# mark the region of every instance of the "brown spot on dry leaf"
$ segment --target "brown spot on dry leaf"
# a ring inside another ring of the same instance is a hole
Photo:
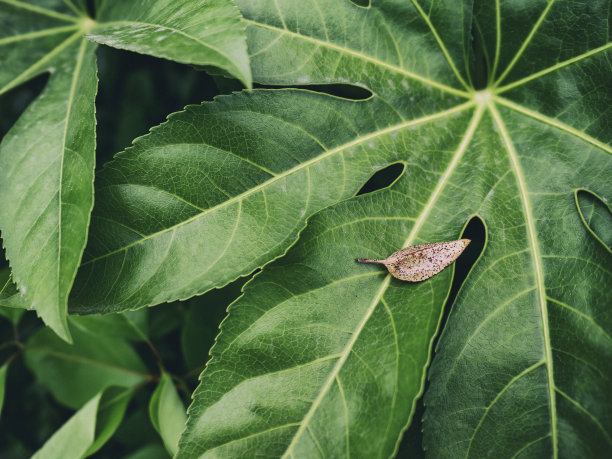
[[[437,274],[455,261],[461,254],[471,241],[468,238],[454,241],[430,243],[412,246],[405,248],[393,253],[387,258],[383,260],[361,259],[356,260],[363,263],[375,263],[384,264],[391,275],[403,281],[418,282],[428,279]]]

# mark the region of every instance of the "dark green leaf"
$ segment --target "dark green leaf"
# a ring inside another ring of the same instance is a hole
[[[100,399],[102,395],[101,393],[95,396],[74,414],[32,457],[35,459],[75,459],[83,457],[94,441],[97,414]]]
[[[197,376],[205,364],[209,358],[209,351],[213,344],[219,325],[226,314],[227,306],[240,296],[242,287],[246,281],[244,277],[221,289],[211,291],[202,296],[191,299],[188,303],[189,308],[184,318],[181,333],[181,345],[186,365],[190,372],[194,372],[193,376]],[[196,369],[201,369],[196,373]]]
[[[71,329],[74,341],[72,345],[61,340],[48,329],[39,330],[27,343],[25,354],[26,363],[41,383],[47,387],[58,401],[72,408],[80,407],[95,394],[110,386],[132,387],[149,379],[147,369],[137,354],[127,341],[114,337],[89,332],[74,325]]]

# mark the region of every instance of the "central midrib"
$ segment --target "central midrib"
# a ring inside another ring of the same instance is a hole
[[[299,427],[282,457],[287,458],[291,455],[295,444],[307,427],[310,420],[322,402],[349,356],[351,351],[364,328],[383,296],[391,281],[391,275],[386,275],[374,298],[352,336],[319,392],[319,394],[304,417]],[[460,161],[476,129],[484,111],[484,105],[480,103],[451,162],[440,179],[430,198],[413,227],[403,246],[406,247],[413,244],[419,232],[445,186],[450,176]]]
[[[542,327],[543,342],[548,383],[549,408],[551,421],[551,434],[554,459],[558,458],[557,421],[555,386],[552,354],[546,296],[541,259],[531,207],[527,194],[522,171],[518,160],[518,156],[505,125],[493,102],[489,102],[489,109],[498,127],[516,177],[525,216],[527,229],[527,235],[533,260],[538,292],[539,305]]]

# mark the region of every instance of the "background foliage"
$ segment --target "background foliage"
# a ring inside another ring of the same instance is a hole
[[[7,252],[0,261],[0,429],[1,456],[82,457],[250,456],[261,452],[273,457],[420,456],[425,448],[432,457],[600,457],[612,448],[610,390],[612,238],[611,177],[610,2],[553,1],[454,2],[238,0],[223,0],[134,3],[0,0],[0,136],[0,227]],[[461,237],[474,240],[455,267],[422,284],[404,285],[376,267],[355,264],[356,257],[380,258],[405,245]],[[89,223],[94,162],[96,203]],[[75,273],[89,232],[81,268]]]

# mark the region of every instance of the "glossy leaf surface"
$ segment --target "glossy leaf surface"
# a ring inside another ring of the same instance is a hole
[[[610,363],[612,255],[584,222],[574,196],[579,189],[587,189],[608,203],[612,196],[609,109],[612,103],[608,2],[480,2],[373,2],[369,8],[359,8],[351,2],[276,2],[239,1],[246,20],[255,81],[279,84],[346,82],[365,86],[375,93],[371,100],[352,103],[363,106],[383,101],[406,117],[405,108],[413,95],[422,110],[440,105],[438,91],[454,95],[466,90],[475,108],[419,126],[415,135],[382,136],[345,164],[348,177],[359,160],[383,153],[388,162],[406,160],[405,174],[391,189],[338,204],[315,215],[288,254],[268,266],[245,288],[245,295],[232,305],[190,410],[188,426],[181,441],[178,457],[207,457],[263,454],[272,457],[391,457],[422,387],[429,350],[452,277],[449,269],[422,284],[398,284],[375,266],[357,265],[355,257],[381,258],[407,245],[459,238],[462,226],[475,214],[486,224],[487,240],[484,252],[464,282],[446,326],[430,374],[431,386],[425,398],[424,446],[433,457],[598,457],[610,450],[612,423],[608,389],[612,374]],[[489,59],[484,77],[479,76],[464,45],[472,24],[478,24]],[[379,133],[390,126],[382,109],[377,118]],[[469,91],[476,80],[491,81],[484,90]],[[587,18],[573,29],[567,17]],[[320,129],[331,124],[319,111]],[[359,115],[352,124],[363,126],[365,117]],[[430,88],[426,97],[419,92],[422,85]]]

